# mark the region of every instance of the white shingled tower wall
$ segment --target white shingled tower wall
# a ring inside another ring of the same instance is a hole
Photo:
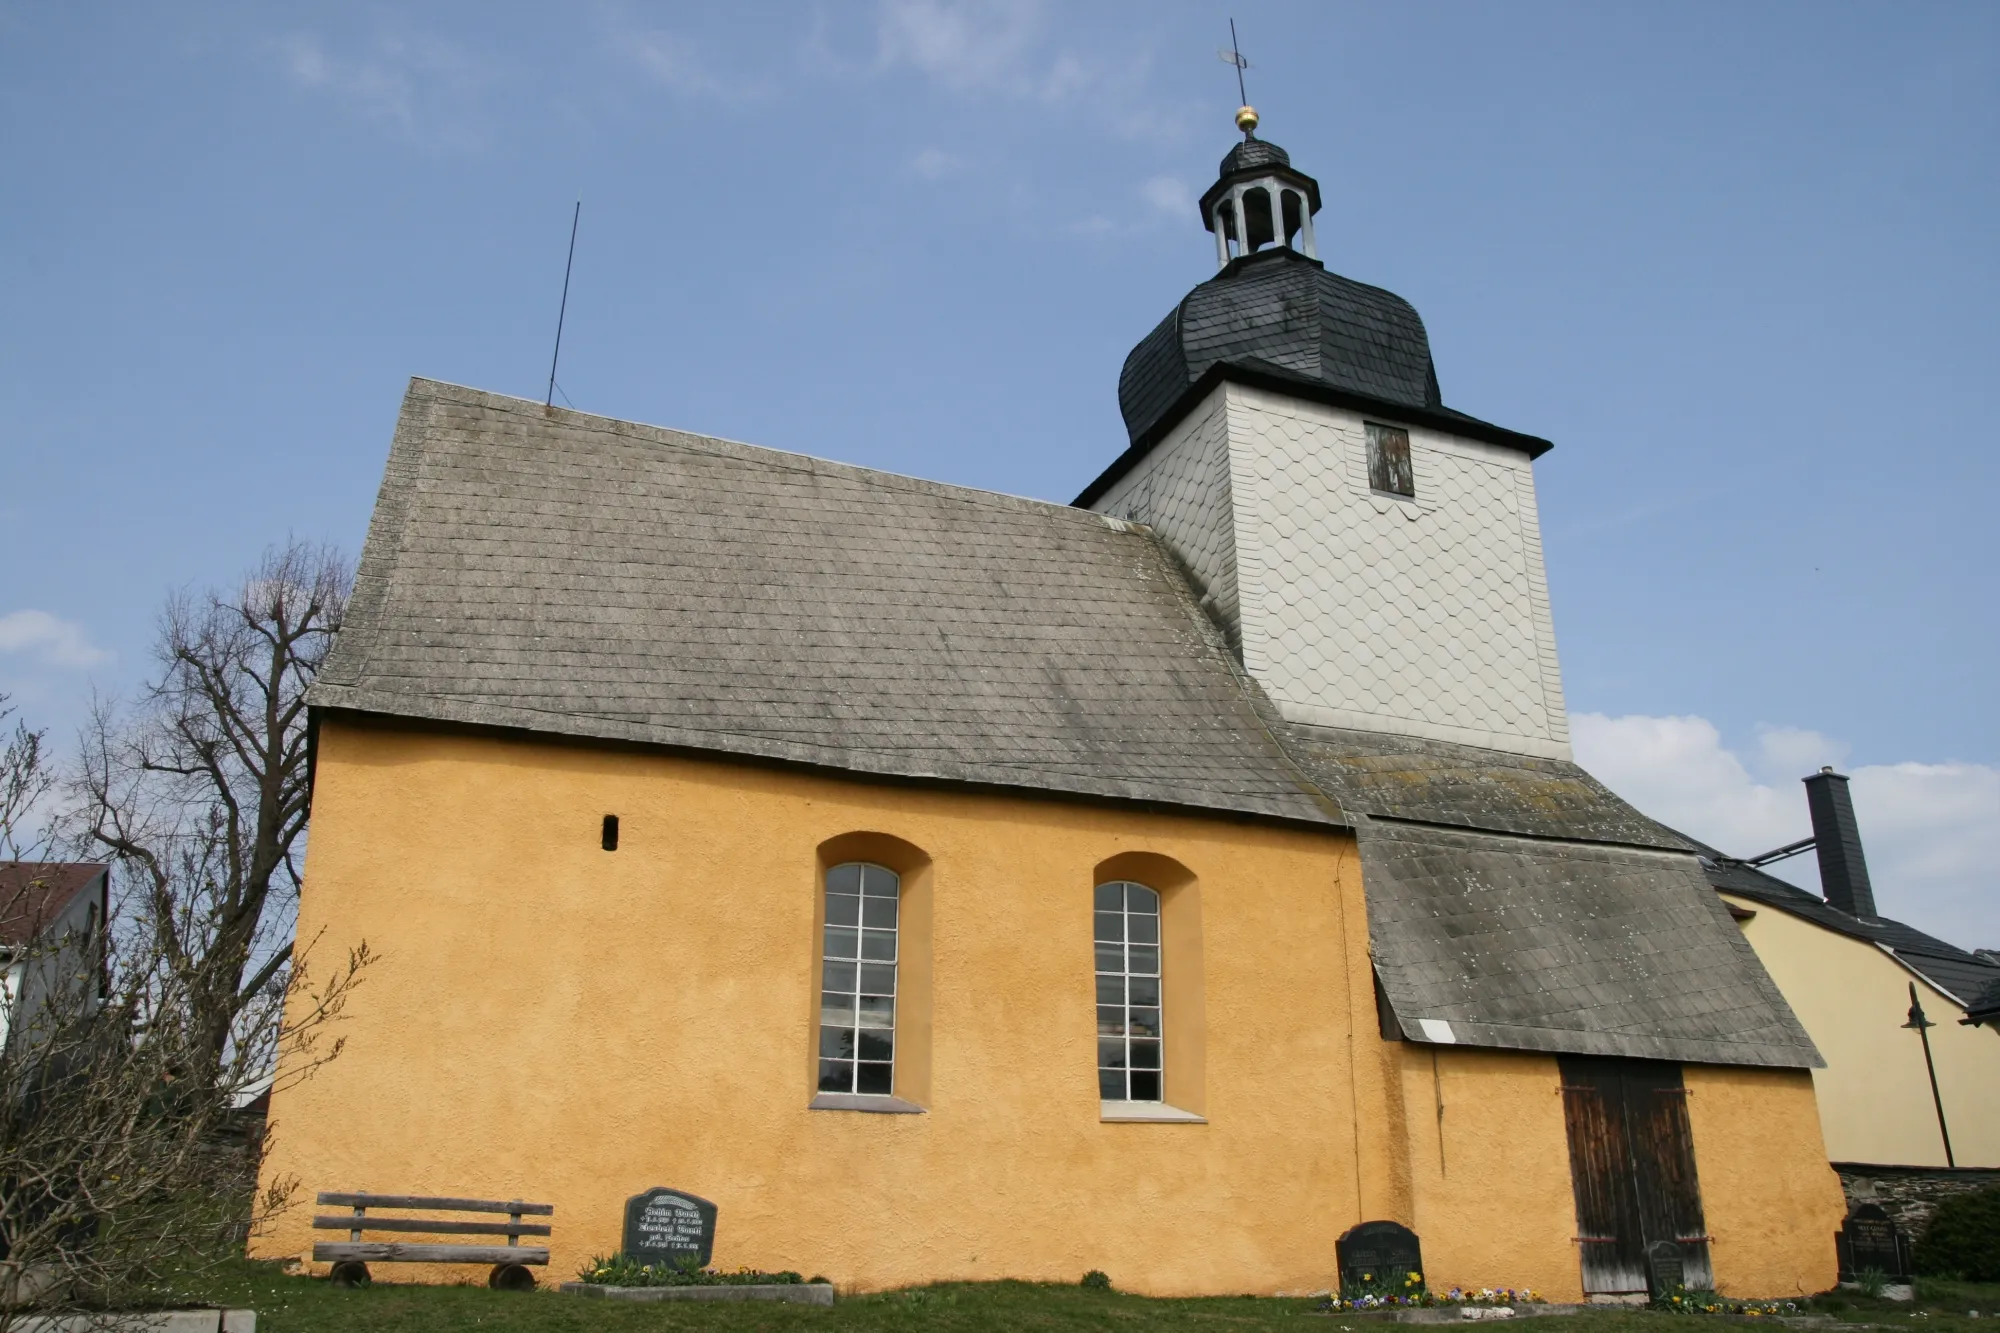
[[[1150,525],[1181,555],[1205,589],[1205,602],[1240,639],[1242,660],[1288,720],[1450,741],[1545,757],[1571,757],[1529,458],[1515,450],[1255,388],[1223,383],[1097,501],[1095,510]],[[1414,500],[1370,490],[1365,421],[1408,427],[1415,478]]]

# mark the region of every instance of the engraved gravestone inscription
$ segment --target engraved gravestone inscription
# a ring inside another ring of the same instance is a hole
[[[1376,1290],[1392,1294],[1415,1293],[1424,1287],[1420,1242],[1415,1232],[1393,1221],[1373,1221],[1359,1224],[1339,1237],[1336,1243],[1337,1264],[1343,1291]]]
[[[1863,1203],[1850,1212],[1837,1238],[1841,1281],[1856,1281],[1862,1272],[1876,1272],[1893,1281],[1904,1282],[1910,1279],[1907,1242],[1888,1213],[1877,1204]]]
[[[1686,1265],[1683,1246],[1675,1241],[1661,1240],[1647,1249],[1649,1295],[1656,1300],[1667,1298],[1685,1289],[1686,1281]]]
[[[622,1249],[627,1258],[643,1264],[675,1263],[705,1267],[711,1261],[718,1210],[716,1205],[704,1199],[665,1187],[656,1187],[627,1200]]]

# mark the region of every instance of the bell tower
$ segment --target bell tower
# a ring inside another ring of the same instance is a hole
[[[1569,739],[1541,546],[1532,463],[1551,443],[1445,407],[1422,318],[1396,294],[1329,272],[1319,258],[1313,223],[1320,190],[1281,147],[1256,137],[1257,112],[1246,106],[1237,113],[1243,140],[1231,148],[1200,204],[1203,226],[1214,235],[1219,272],[1194,288],[1126,358],[1118,389],[1130,445],[1078,498],[1076,504],[1151,526],[1178,554],[1198,584],[1202,605],[1282,714],[1295,724],[1394,734],[1567,760]]]

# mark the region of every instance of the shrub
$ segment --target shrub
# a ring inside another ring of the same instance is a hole
[[[1918,1273],[1935,1276],[1955,1276],[1964,1281],[1985,1282],[2000,1281],[2000,1186],[1949,1198],[1941,1203],[1914,1249],[1914,1266]]]
[[[587,1284],[626,1287],[800,1284],[804,1280],[796,1271],[769,1273],[746,1269],[733,1272],[721,1272],[701,1267],[692,1254],[680,1262],[641,1264],[619,1252],[607,1257],[594,1257],[578,1274],[579,1280]]]
[[[1094,1269],[1085,1273],[1082,1278],[1080,1284],[1085,1290],[1109,1291],[1112,1287],[1111,1280],[1107,1274],[1101,1270]]]

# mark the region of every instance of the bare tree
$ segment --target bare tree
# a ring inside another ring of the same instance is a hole
[[[332,549],[295,542],[270,552],[235,591],[176,595],[162,614],[156,653],[161,672],[128,717],[101,705],[85,735],[76,795],[84,846],[110,856],[138,885],[130,920],[150,933],[161,964],[175,969],[190,1018],[206,1042],[205,1068],[221,1070],[240,1016],[285,986],[309,810],[306,693],[330,650],[352,587],[352,568]]]
[[[306,1078],[340,1050],[328,1031],[369,959],[364,945],[316,984],[301,949],[281,984],[266,983],[236,1007],[226,1048],[217,1056],[201,1000],[216,984],[204,969],[233,970],[223,955],[183,956],[167,948],[167,935],[142,924],[153,905],[141,893],[139,923],[90,916],[81,929],[45,930],[31,921],[7,961],[12,977],[33,975],[39,984],[0,987],[0,1333],[26,1311],[127,1306],[234,1253],[256,1185],[264,1143],[239,1114],[249,1093]],[[0,753],[0,840],[15,898],[37,903],[50,895],[41,878],[76,868],[20,854],[46,849],[45,814],[33,798],[53,790],[53,777],[39,734],[18,726]],[[256,1206],[265,1219],[284,1209],[297,1189],[293,1182],[272,1182]],[[17,902],[0,903],[0,915],[13,915]]]

